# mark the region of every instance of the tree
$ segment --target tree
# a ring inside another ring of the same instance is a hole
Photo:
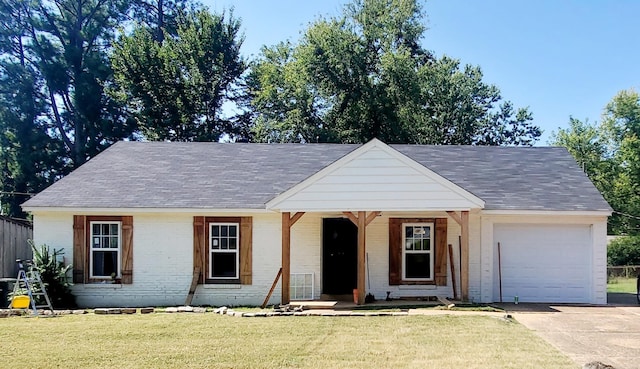
[[[570,116],[569,121],[569,127],[552,133],[549,143],[554,146],[564,146],[576,160],[578,164],[596,186],[602,193],[606,193],[612,182],[615,176],[616,164],[608,156],[607,148],[605,143],[599,126],[585,121],[584,122]]]
[[[30,51],[45,83],[45,91],[51,111],[50,118],[56,129],[56,135],[60,138],[71,153],[70,157],[74,167],[79,166],[118,139],[130,137],[135,128],[125,117],[121,106],[105,93],[105,88],[113,82],[107,51],[114,36],[114,31],[119,22],[123,20],[129,4],[127,0],[115,0],[111,1],[95,0],[76,1],[70,0],[54,0],[52,1],[38,1],[30,15]]]
[[[640,265],[640,236],[622,236],[611,241],[607,249],[608,265],[618,266],[623,265]]]
[[[39,192],[67,172],[68,168],[61,158],[65,155],[64,147],[56,140],[46,134],[46,125],[42,117],[44,109],[43,100],[38,94],[39,86],[31,71],[26,67],[3,60],[0,65],[0,181],[2,213],[17,217],[27,216],[20,208],[20,204],[28,199],[29,194]]]
[[[28,198],[29,194],[39,192],[69,170],[62,159],[65,155],[64,147],[56,140],[47,135],[48,126],[45,117],[47,107],[46,100],[42,94],[43,83],[38,77],[38,72],[29,58],[28,43],[30,26],[28,22],[30,9],[26,1],[9,1],[1,0],[0,5],[0,13],[8,15],[2,19],[0,32],[0,115],[0,201],[2,214],[18,217],[26,217],[19,205]]]
[[[640,96],[635,90],[625,90],[618,93],[605,108],[602,120],[603,135],[607,143],[608,153],[616,162],[616,170],[611,188],[607,192],[609,202],[618,213],[613,216],[610,222],[612,230],[617,234],[623,234],[640,235]]]
[[[196,5],[190,0],[132,0],[132,7],[133,19],[151,32],[155,41],[161,43],[164,41],[165,33],[174,36],[177,34],[178,24],[178,19],[180,14],[196,8]]]
[[[558,133],[553,135],[550,144],[566,147],[613,208],[615,213],[609,218],[608,226],[610,234],[640,235],[640,95],[631,89],[618,93],[605,108],[600,124],[594,125],[571,118],[567,129],[559,129]]]
[[[531,113],[526,109],[514,110],[510,102],[502,101],[498,87],[483,83],[480,68],[471,66],[460,67],[460,61],[447,57],[436,58],[419,44],[426,28],[422,25],[423,11],[418,0],[355,0],[346,6],[341,17],[319,19],[308,27],[298,45],[282,43],[270,48],[264,48],[259,59],[252,64],[247,83],[247,93],[254,122],[252,132],[254,141],[309,142],[365,142],[375,137],[389,143],[498,144],[530,145],[541,135],[539,128],[531,124]]]
[[[13,216],[24,216],[19,206],[26,198],[18,194],[38,192],[117,140],[125,138],[133,138],[135,127],[127,117],[122,105],[104,92],[115,83],[108,57],[117,27],[126,17],[131,0],[106,1],[102,0],[0,0],[0,75],[0,168],[3,211]]]
[[[139,26],[130,35],[121,39],[116,46],[113,58],[113,63],[118,83],[122,87],[119,91],[121,99],[130,101],[136,122],[144,136],[153,140],[196,141],[216,141],[224,134],[233,134],[234,128],[230,120],[223,118],[222,105],[233,98],[233,88],[247,67],[239,52],[243,39],[239,33],[240,23],[232,14],[211,15],[206,9],[186,13],[178,19],[175,35],[165,35],[164,41],[158,41],[149,27]]]

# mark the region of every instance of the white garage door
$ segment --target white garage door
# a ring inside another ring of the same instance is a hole
[[[500,242],[501,256],[502,294],[504,302],[513,302],[516,294],[521,302],[557,302],[576,303],[589,302],[591,298],[591,258],[592,252],[591,229],[590,225],[548,225],[526,224],[495,224],[494,229],[494,301],[500,301],[497,242]]]

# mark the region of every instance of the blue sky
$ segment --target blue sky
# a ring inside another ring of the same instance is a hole
[[[599,120],[603,108],[618,91],[631,88],[640,89],[640,0],[531,0],[527,1],[505,0],[429,0],[425,6],[427,30],[422,45],[439,56],[446,55],[460,59],[464,63],[481,66],[484,76],[484,82],[498,85],[504,98],[513,102],[516,107],[529,107],[534,115],[534,122],[545,131],[538,145],[546,145],[551,132],[568,126],[569,116],[594,122]],[[272,45],[285,40],[296,41],[308,24],[321,15],[339,15],[346,0],[299,1],[287,0],[202,0],[210,9],[217,12],[234,7],[236,16],[241,18],[246,39],[242,49],[245,56],[257,55],[263,45]]]

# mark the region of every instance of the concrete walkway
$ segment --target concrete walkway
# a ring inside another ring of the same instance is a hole
[[[548,305],[528,304],[521,304],[517,307],[503,306],[513,315],[515,319],[574,360],[580,366],[591,361],[599,361],[613,366],[618,369],[640,369],[640,307],[633,299],[615,305],[599,306],[574,306]]]

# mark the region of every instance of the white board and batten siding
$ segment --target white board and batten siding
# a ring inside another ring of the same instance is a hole
[[[419,211],[444,210],[465,210],[484,207],[483,201],[409,158],[386,146],[377,145],[373,142],[362,147],[334,163],[266,204],[268,209],[287,211]]]

